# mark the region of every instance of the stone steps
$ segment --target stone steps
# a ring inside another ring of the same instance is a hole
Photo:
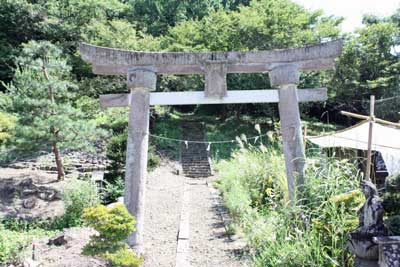
[[[209,154],[207,150],[207,144],[201,143],[190,143],[187,145],[182,143],[181,150],[181,161],[183,174],[188,177],[197,178],[202,178],[211,176],[212,174],[211,166],[209,158]],[[194,141],[205,141],[204,127],[201,123],[194,121],[184,121],[182,123],[183,133],[184,139]]]

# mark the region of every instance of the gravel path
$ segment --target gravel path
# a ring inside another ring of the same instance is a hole
[[[179,226],[181,203],[183,191],[184,177],[173,174],[173,165],[164,164],[148,175],[146,190],[145,210],[144,243],[144,253],[145,261],[142,267],[154,267],[159,266],[166,267],[175,266],[177,241],[177,234]]]
[[[144,239],[144,253],[145,261],[143,267],[153,267],[157,266],[168,267],[174,267],[176,263],[177,237],[179,230],[180,216],[181,216],[184,185],[185,181],[187,183],[186,188],[189,192],[190,197],[187,204],[190,210],[189,215],[189,257],[190,267],[234,267],[245,266],[244,262],[234,255],[237,248],[229,239],[226,235],[224,226],[215,208],[211,193],[206,183],[207,179],[193,179],[180,176],[174,174],[173,164],[165,164],[149,174],[147,185]]]
[[[205,179],[200,180],[194,179],[189,182],[191,194],[190,231],[190,251],[191,267],[215,267],[219,266],[228,267],[234,267],[245,266],[245,263],[235,254],[237,247],[228,237],[223,224],[214,204],[212,196]]]

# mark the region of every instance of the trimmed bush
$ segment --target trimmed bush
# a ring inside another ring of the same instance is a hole
[[[140,266],[143,261],[140,257],[139,259],[132,251],[131,252],[127,246],[125,246],[112,253],[106,252],[104,256],[105,259],[110,262],[111,265],[117,267],[133,267]]]
[[[133,251],[129,250],[128,246],[123,242],[127,237],[130,234],[135,231],[135,218],[131,215],[129,213],[123,204],[118,204],[111,208],[100,205],[90,208],[85,209],[83,217],[86,225],[95,229],[100,234],[96,236],[92,236],[90,242],[83,248],[83,253],[87,255],[98,256],[108,261],[112,266],[121,267],[134,267],[138,266],[142,263],[142,259],[136,256],[136,255]]]

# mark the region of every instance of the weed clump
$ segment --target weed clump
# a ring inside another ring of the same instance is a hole
[[[68,184],[63,193],[62,197],[64,201],[65,205],[65,214],[58,222],[60,229],[68,227],[78,226],[83,223],[82,218],[83,212],[85,208],[94,206],[99,204],[100,200],[96,184],[90,181],[78,180],[74,180]]]
[[[220,178],[217,185],[221,191],[226,204],[234,218],[238,229],[244,233],[253,256],[253,266],[287,267],[308,266],[345,266],[346,259],[344,249],[347,238],[349,232],[357,227],[357,210],[365,200],[358,189],[359,183],[359,175],[353,164],[346,160],[341,160],[324,157],[308,158],[305,179],[306,183],[302,188],[296,203],[289,204],[288,200],[284,158],[278,147],[273,144],[264,147],[253,147],[243,148],[235,153],[231,159],[219,162],[217,166]]]

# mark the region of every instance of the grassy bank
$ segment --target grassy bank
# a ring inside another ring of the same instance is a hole
[[[356,211],[363,200],[361,193],[357,190],[359,182],[359,175],[352,162],[321,156],[307,159],[306,182],[302,192],[302,198],[297,200],[297,205],[288,205],[287,188],[284,171],[284,159],[276,140],[269,138],[264,146],[250,146],[245,144],[246,147],[234,153],[231,159],[220,161],[217,165],[220,174],[220,178],[217,184],[221,191],[226,204],[234,218],[236,229],[244,233],[252,255],[254,266],[266,266],[273,267],[284,266],[288,267],[309,266],[345,266],[346,259],[344,249],[348,231],[356,227],[357,223]]]

